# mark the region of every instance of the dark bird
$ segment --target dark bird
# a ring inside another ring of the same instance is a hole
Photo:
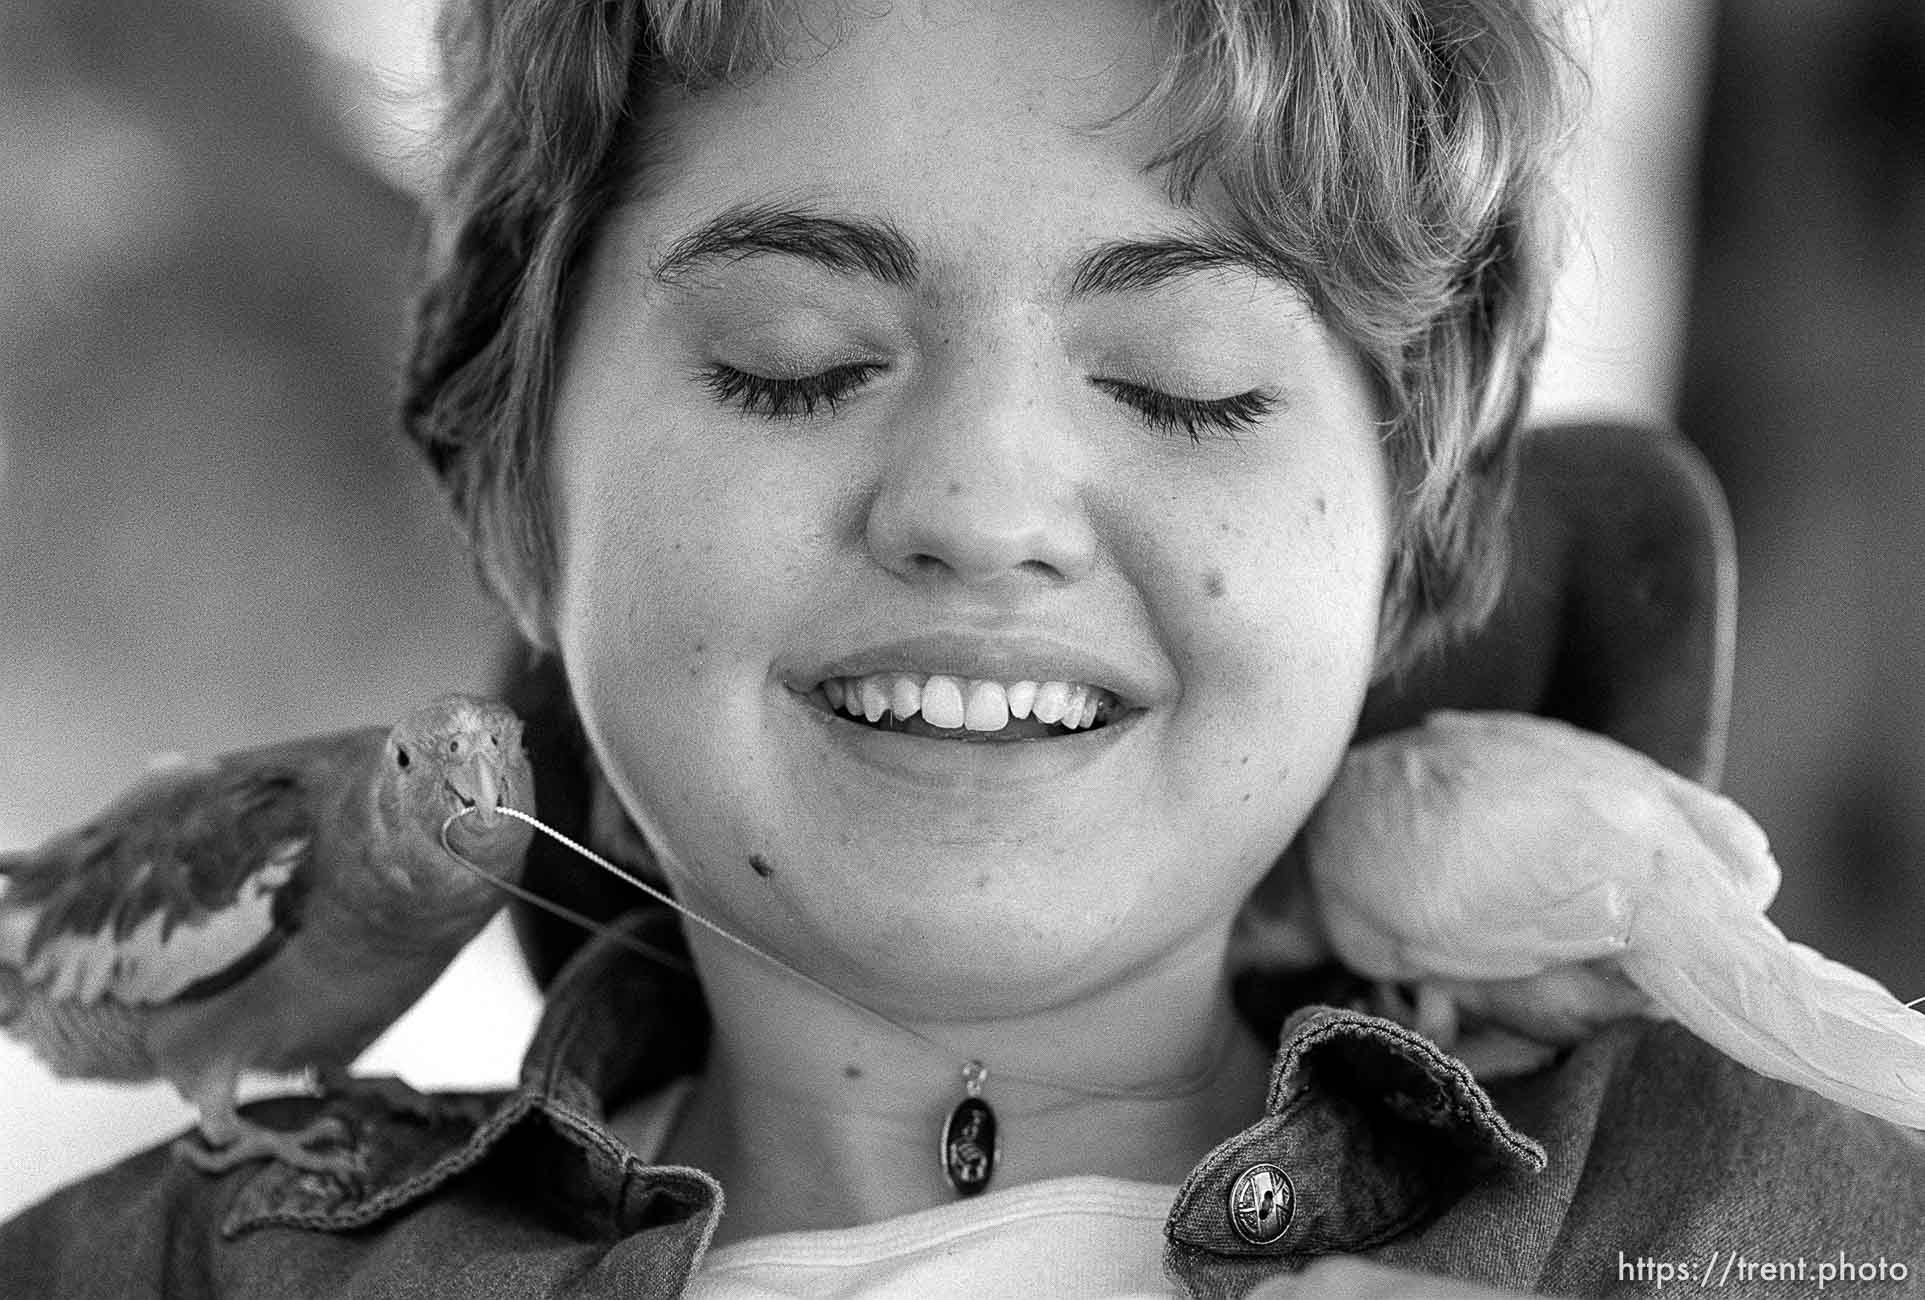
[[[324,1120],[295,1133],[254,1125],[236,1112],[236,1086],[243,1071],[342,1073],[365,1048],[419,998],[506,898],[486,876],[513,883],[520,873],[532,830],[502,808],[533,814],[533,783],[516,714],[491,701],[451,694],[395,724],[301,739],[153,771],[92,820],[26,852],[0,855],[0,1029],[31,1047],[59,1076],[128,1081],[166,1079],[199,1112],[200,1143],[183,1139],[180,1152],[208,1171],[270,1156],[305,1169],[342,1171],[339,1122]]]

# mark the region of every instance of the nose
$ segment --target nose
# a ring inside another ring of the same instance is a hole
[[[882,474],[868,508],[865,537],[873,554],[886,569],[910,581],[951,581],[975,588],[1025,580],[1059,584],[1086,577],[1094,563],[1095,539],[1078,487],[1078,451],[1066,415],[1031,392],[988,381],[972,387],[996,396],[954,396],[913,406],[887,440]]]

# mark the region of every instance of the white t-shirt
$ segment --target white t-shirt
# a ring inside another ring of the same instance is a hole
[[[711,1249],[692,1280],[686,1296],[703,1300],[838,1300],[875,1297],[914,1297],[918,1300],[981,1300],[985,1297],[1047,1297],[1051,1300],[1119,1300],[1176,1295],[1162,1271],[1163,1231],[1177,1187],[1092,1176],[1043,1180],[854,1228],[773,1234]]]
[[[1063,1300],[1163,1300],[1177,1293],[1162,1271],[1165,1226],[1177,1187],[1094,1176],[1077,1176],[1040,1181],[853,1228],[773,1234],[716,1247],[707,1253],[685,1293],[692,1300],[867,1300],[878,1297],[913,1297],[918,1300],[982,1300],[986,1297],[1032,1296]],[[692,1080],[681,1080],[625,1116],[622,1128],[639,1155],[653,1160],[689,1095]]]

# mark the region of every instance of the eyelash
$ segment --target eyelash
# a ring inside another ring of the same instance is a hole
[[[717,363],[701,371],[700,379],[718,402],[776,420],[812,416],[821,408],[832,415],[839,404],[885,367],[872,363],[857,363],[834,367],[814,375],[791,378],[762,376]],[[1259,389],[1214,399],[1184,397],[1112,379],[1092,379],[1094,386],[1137,412],[1155,432],[1165,435],[1185,434],[1192,443],[1201,443],[1206,436],[1234,437],[1253,427],[1276,406],[1274,396]]]
[[[1137,411],[1154,430],[1165,435],[1186,434],[1192,443],[1201,443],[1206,436],[1235,438],[1237,434],[1254,428],[1275,407],[1275,396],[1258,389],[1221,398],[1208,399],[1185,397],[1116,380],[1098,379],[1092,381],[1098,388]]]
[[[702,371],[701,380],[718,401],[749,413],[782,420],[813,415],[820,406],[832,414],[838,405],[883,367],[873,363],[857,363],[834,367],[817,374],[792,379],[757,375],[717,363]]]

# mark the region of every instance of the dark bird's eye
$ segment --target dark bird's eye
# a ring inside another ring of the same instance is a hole
[[[411,756],[405,747],[397,746],[395,752],[395,762],[399,768],[405,770],[410,766]]]

